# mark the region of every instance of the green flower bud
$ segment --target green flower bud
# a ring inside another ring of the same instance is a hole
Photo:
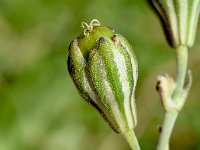
[[[189,47],[192,47],[195,39],[197,25],[199,16],[200,6],[200,0],[150,0],[151,3],[154,8],[157,12],[162,22],[163,26],[165,30],[166,36],[169,42],[172,47],[177,47],[181,45]]]
[[[85,23],[82,24],[85,30],[82,34],[72,41],[69,47],[68,62],[68,69],[72,79],[76,87],[80,94],[86,101],[94,106],[100,113],[104,118],[109,125],[118,133],[122,133],[134,128],[136,126],[137,120],[136,116],[135,99],[134,97],[138,73],[137,61],[133,51],[130,45],[124,37],[120,35],[115,33],[112,29],[105,27],[100,26],[100,24],[97,20],[93,20],[89,25]]]

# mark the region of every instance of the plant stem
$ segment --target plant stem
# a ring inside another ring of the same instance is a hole
[[[134,150],[140,150],[140,147],[136,136],[135,135],[134,131],[132,130],[131,130],[124,132],[123,135],[128,143],[131,149]]]
[[[169,142],[170,136],[172,132],[176,119],[178,115],[178,112],[166,112],[163,124],[160,135],[159,144],[158,142],[157,150],[168,150],[169,148]]]
[[[173,100],[177,101],[181,95],[182,93],[183,88],[185,81],[186,74],[187,70],[188,54],[188,48],[184,46],[181,46],[176,49],[176,57],[177,69],[176,86],[175,90],[172,97],[173,99]]]
[[[183,101],[182,94],[184,86],[185,78],[187,69],[188,53],[188,48],[184,46],[179,46],[176,50],[176,58],[177,70],[176,85],[175,90],[172,96],[172,100],[175,102],[180,103]],[[166,112],[162,128],[160,135],[159,141],[158,143],[157,150],[168,150],[169,148],[169,142],[172,131],[177,117],[179,112],[179,110],[173,110],[175,111],[167,112]]]

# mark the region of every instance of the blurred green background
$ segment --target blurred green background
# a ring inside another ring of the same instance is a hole
[[[155,90],[156,78],[158,74],[167,72],[171,75],[175,75],[175,52],[168,46],[157,18],[145,0],[56,0],[34,0],[30,1],[24,0],[0,0],[0,150],[129,150],[128,146],[121,136],[114,133],[107,125],[95,109],[82,100],[75,88],[69,76],[66,65],[67,57],[67,49],[70,41],[82,32],[80,25],[81,21],[89,22],[95,18],[99,20],[102,25],[113,27],[117,33],[119,33],[126,37],[133,46],[139,62],[139,79],[136,93],[139,123],[136,130],[142,149],[147,150],[151,150],[155,149],[158,137],[158,128],[161,123],[164,112],[160,103],[159,97]],[[200,47],[200,34],[198,31],[195,45],[190,51],[190,62],[188,67],[192,69],[194,81],[191,92],[184,108],[180,114],[173,133],[171,141],[172,150],[195,150],[200,149],[200,72],[200,55],[199,51]]]

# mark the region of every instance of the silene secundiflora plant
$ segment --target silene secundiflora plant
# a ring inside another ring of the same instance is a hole
[[[82,22],[82,27],[84,28],[84,32],[81,34],[70,43],[68,53],[68,70],[73,81],[79,93],[88,103],[92,105],[98,110],[105,120],[111,127],[114,131],[120,134],[124,135],[129,144],[132,149],[136,150],[140,149],[136,138],[133,130],[136,126],[137,122],[136,108],[135,103],[135,91],[138,75],[138,68],[137,61],[135,55],[131,46],[128,42],[122,35],[116,34],[112,28],[100,26],[99,20],[93,19],[90,24]]]

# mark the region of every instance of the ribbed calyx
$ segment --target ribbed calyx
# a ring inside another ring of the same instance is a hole
[[[181,45],[189,47],[192,47],[195,39],[196,32],[199,15],[200,7],[200,0],[149,0],[161,19],[165,32],[167,38],[171,46],[176,48],[177,47]]]
[[[133,51],[130,45],[124,37],[118,34],[115,34],[113,30],[109,28],[100,26],[99,22],[97,20],[93,20],[90,25],[84,24],[84,32],[78,37],[72,41],[69,47],[68,62],[68,69],[72,79],[80,94],[87,102],[91,104],[97,109],[107,122],[117,133],[121,133],[134,128],[136,126],[137,120],[136,115],[135,100],[134,96],[138,73],[137,61]]]

